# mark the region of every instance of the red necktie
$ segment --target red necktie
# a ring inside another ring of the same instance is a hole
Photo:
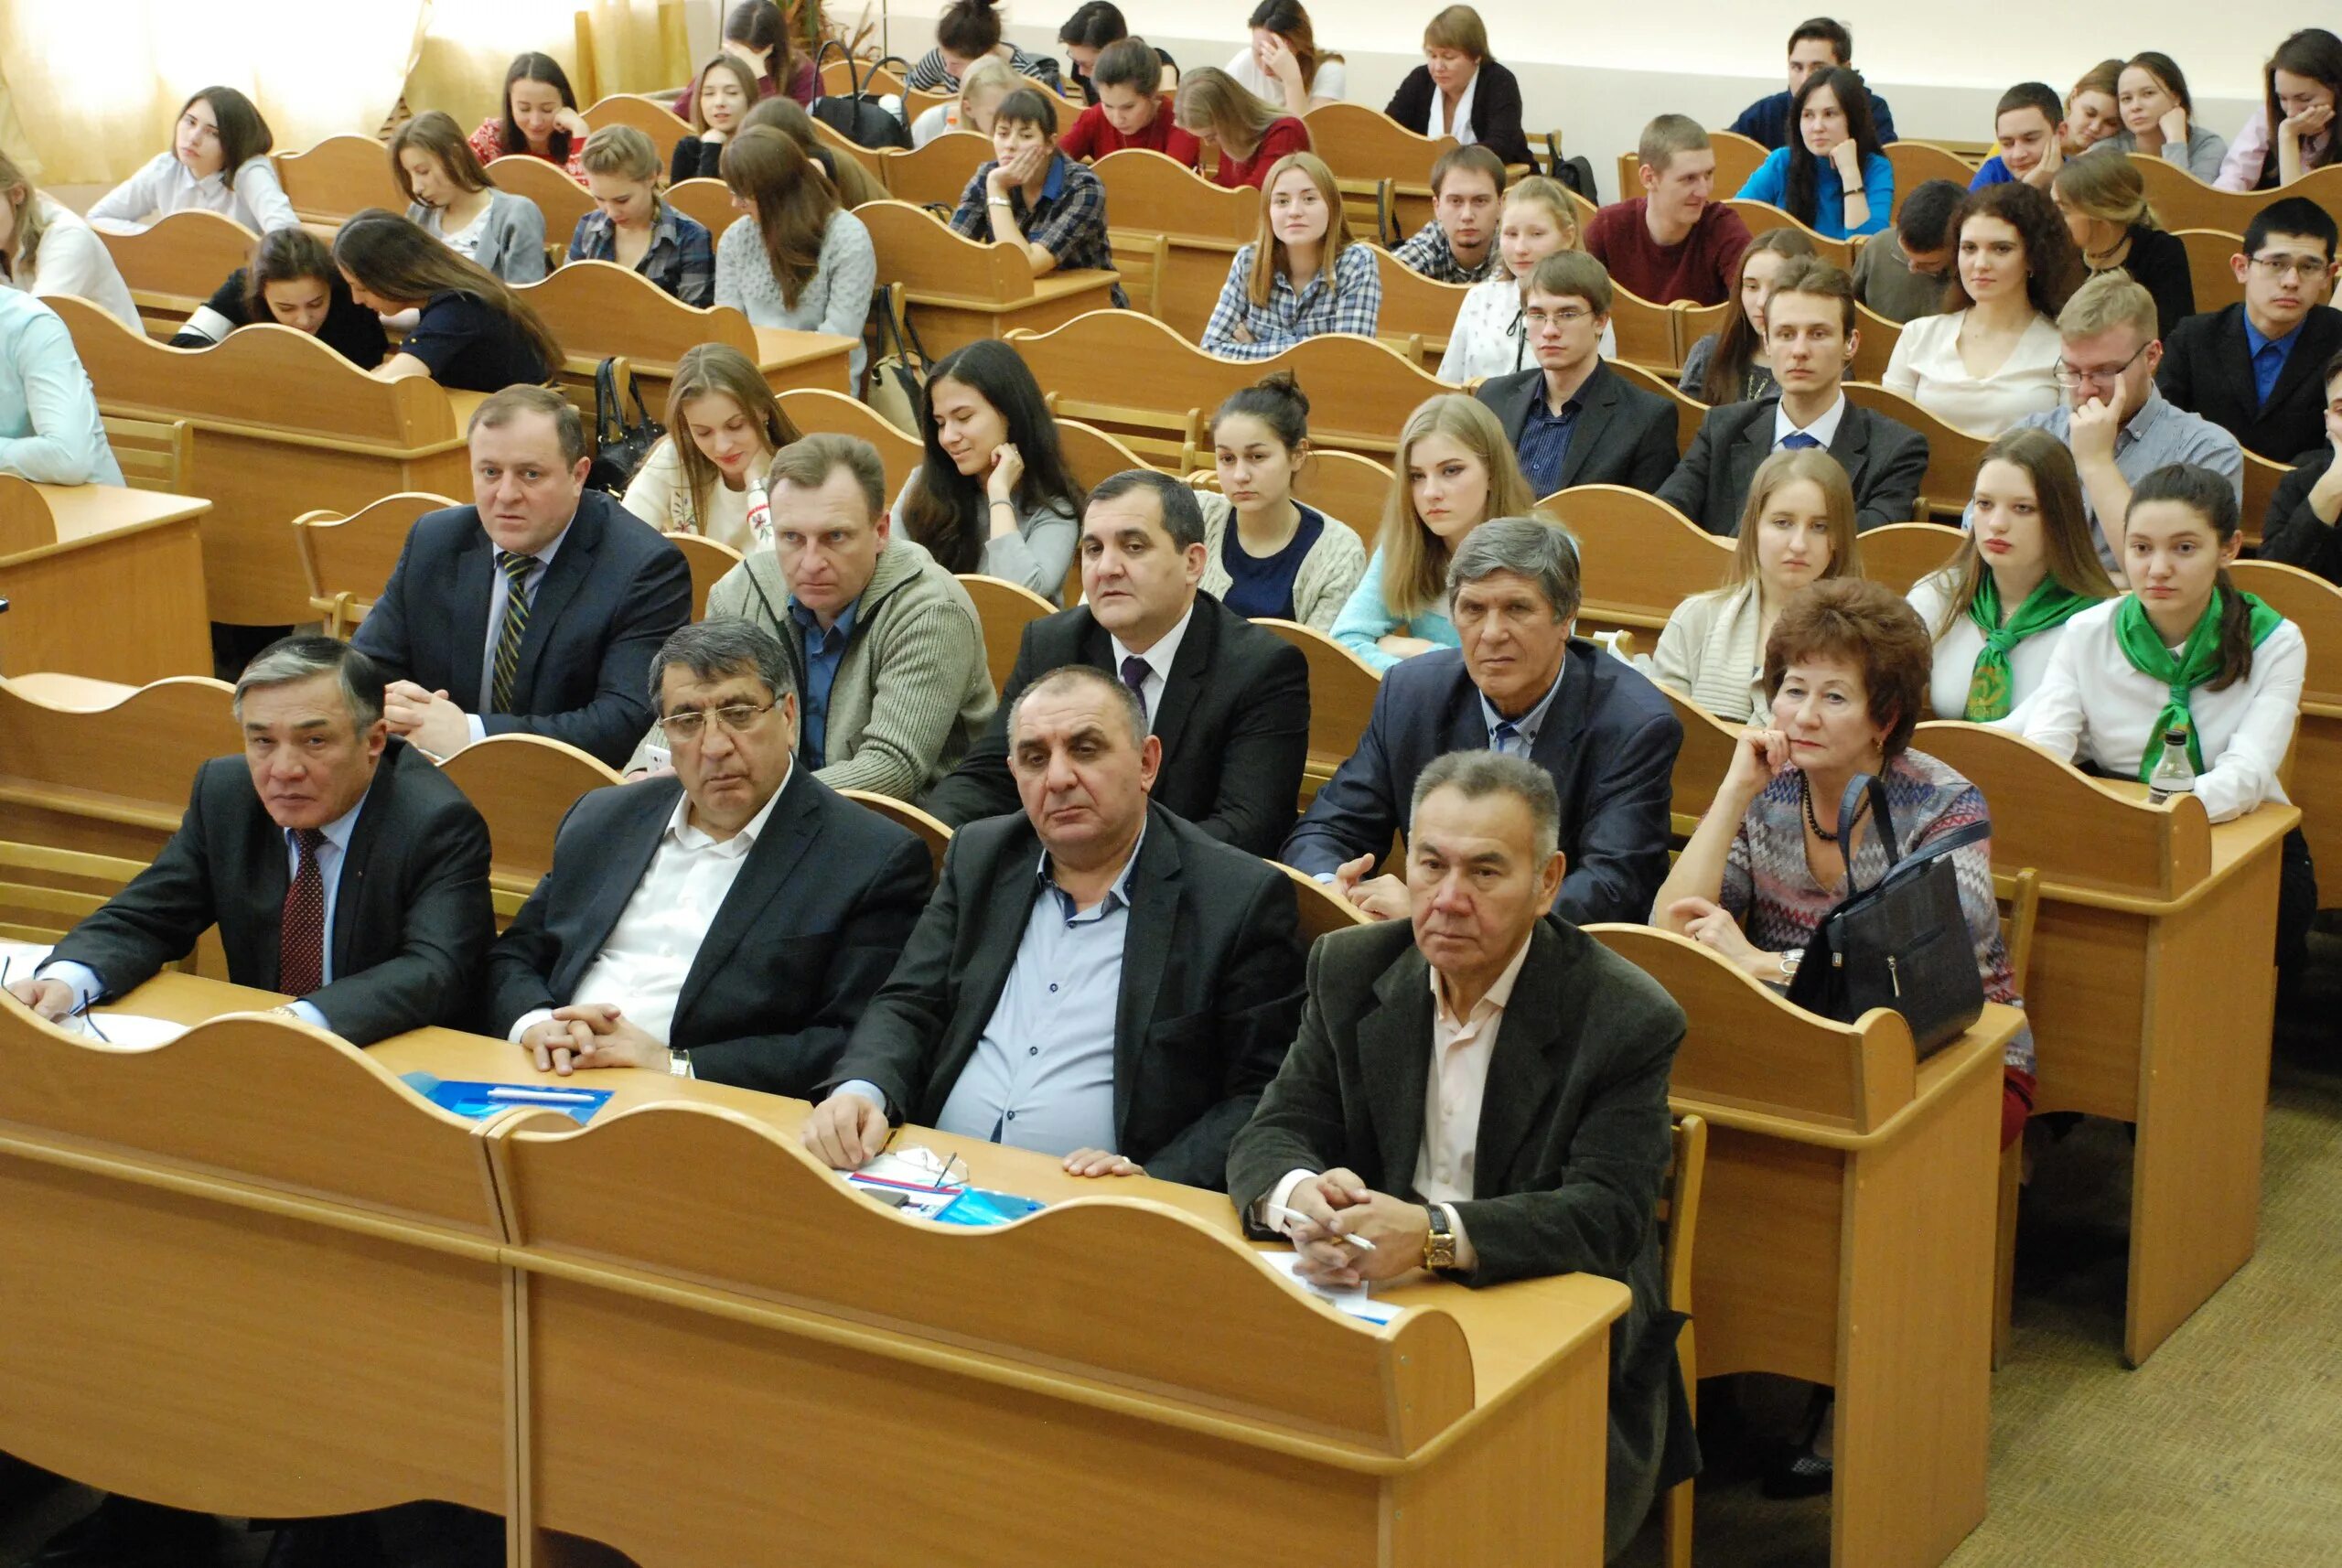
[[[284,906],[281,928],[279,991],[296,998],[309,995],[323,986],[324,892],[316,854],[325,842],[325,834],[317,829],[295,830],[298,849],[298,865]]]

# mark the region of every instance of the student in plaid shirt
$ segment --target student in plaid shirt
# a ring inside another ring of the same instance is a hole
[[[1377,330],[1381,288],[1372,252],[1350,234],[1333,175],[1321,159],[1307,152],[1286,155],[1272,167],[1263,187],[1260,223],[1253,242],[1240,249],[1203,334],[1202,347],[1221,358],[1266,360],[1307,338],[1334,332],[1372,337]]]
[[[953,0],[942,9],[936,28],[937,46],[914,63],[904,80],[911,91],[957,91],[969,67],[987,56],[1004,59],[1017,74],[1043,82],[1052,93],[1059,90],[1059,71],[1055,59],[1033,56],[1003,39],[1001,20],[995,0]]]
[[[1506,180],[1505,167],[1499,156],[1483,145],[1470,144],[1450,150],[1433,164],[1430,179],[1435,204],[1435,219],[1392,252],[1398,263],[1434,281],[1449,284],[1477,284],[1495,274],[1499,267],[1498,219]]]
[[[1020,88],[1003,100],[995,112],[992,134],[995,158],[976,170],[950,221],[954,231],[982,242],[1005,242],[1024,250],[1036,277],[1059,270],[1113,270],[1102,181],[1090,169],[1058,152],[1056,109],[1037,89]],[[1127,309],[1127,299],[1118,282],[1111,294],[1115,307]]]
[[[630,126],[609,126],[591,134],[585,145],[580,160],[597,209],[578,220],[566,260],[601,260],[627,265],[685,304],[704,308],[714,303],[714,250],[708,230],[662,199],[657,191],[661,163],[656,147],[646,134]]]

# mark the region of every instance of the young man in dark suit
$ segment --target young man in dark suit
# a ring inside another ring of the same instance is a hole
[[[2275,463],[2291,464],[2326,442],[2323,368],[2342,344],[2342,312],[2316,302],[2336,274],[2337,223],[2323,208],[2303,197],[2271,203],[2253,215],[2232,266],[2245,291],[2242,303],[2183,319],[2168,335],[2158,373],[2159,389],[2171,403],[2229,430],[2244,448]]]
[[[1560,841],[1571,865],[1552,896],[1554,911],[1570,921],[1644,920],[1668,867],[1672,774],[1682,729],[1663,694],[1626,663],[1570,635],[1580,597],[1575,544],[1562,530],[1536,519],[1497,519],[1479,525],[1457,550],[1446,580],[1461,646],[1408,659],[1386,672],[1359,746],[1319,793],[1283,849],[1284,862],[1335,887],[1379,920],[1405,913],[1406,889],[1397,875],[1369,875],[1401,828],[1417,780],[1437,757],[1464,748],[1502,751],[1525,757],[1552,774],[1559,793]]]
[[[127,993],[191,950],[205,929],[219,926],[232,982],[293,996],[283,1011],[364,1046],[413,1028],[460,1021],[493,929],[488,831],[472,803],[424,757],[387,733],[382,675],[362,653],[326,637],[292,637],[263,649],[240,678],[233,703],[245,740],[244,757],[213,758],[199,770],[185,819],[148,868],[58,943],[36,977],[9,989],[50,1019]]]
[[[1022,813],[970,824],[955,836],[937,890],[885,987],[865,1014],[804,1129],[806,1145],[833,1167],[856,1168],[881,1149],[890,1122],[908,1122],[1064,1156],[1067,1169],[1087,1176],[1137,1174],[1210,1187],[1224,1181],[1229,1139],[1244,1122],[1292,1040],[1298,1016],[1301,962],[1295,890],[1284,871],[1214,840],[1150,799],[1164,746],[1146,728],[1140,696],[1109,674],[1078,663],[1044,674],[1020,693],[1007,718]]]
[[[1756,466],[1777,450],[1825,447],[1846,471],[1855,498],[1859,530],[1911,520],[1928,462],[1928,441],[1920,432],[1847,402],[1842,384],[1858,345],[1853,284],[1846,272],[1815,258],[1794,258],[1782,268],[1766,303],[1767,337],[1780,394],[1711,409],[1678,468],[1659,487],[1656,494],[1714,534],[1735,537]]]
[[[1145,469],[1111,476],[1090,493],[1080,541],[1084,603],[1028,624],[991,725],[956,768],[919,803],[953,826],[1019,809],[1006,725],[1009,709],[1035,678],[1067,664],[1084,663],[1115,676],[1139,693],[1162,755],[1153,799],[1207,834],[1260,855],[1273,855],[1292,823],[1307,749],[1310,713],[1306,663],[1299,650],[1227,609],[1198,586],[1206,563],[1203,517],[1191,490],[1175,479]]]
[[[567,401],[544,388],[519,384],[491,395],[474,413],[468,428],[476,504],[432,512],[416,521],[388,585],[352,640],[392,677],[386,713],[392,731],[442,758],[490,734],[531,733],[566,742],[615,767],[624,762],[653,717],[643,679],[652,654],[667,636],[692,618],[689,568],[676,547],[604,493],[584,489],[588,464],[582,422]]]
[[[1541,261],[1520,285],[1524,333],[1536,367],[1483,381],[1475,395],[1498,414],[1534,492],[1541,498],[1574,485],[1605,483],[1655,492],[1679,462],[1676,408],[1670,399],[1630,385],[1602,362],[1597,345],[1608,323],[1614,291],[1602,263],[1581,252],[1564,250]]]
[[[1795,95],[1814,70],[1852,65],[1852,30],[1832,17],[1816,16],[1799,24],[1789,37],[1787,59],[1787,89],[1756,101],[1745,109],[1728,129],[1749,138],[1773,152],[1787,145],[1796,128],[1789,124]],[[1896,139],[1891,111],[1885,98],[1873,91],[1870,105],[1881,145]]]
[[[586,794],[569,812],[556,839],[553,865],[488,957],[490,1022],[546,1070],[623,1066],[706,1079],[800,1096],[827,1076],[856,1020],[886,975],[924,907],[933,873],[928,851],[913,833],[838,794],[793,761],[799,703],[790,654],[773,635],[748,621],[726,617],[687,626],[667,639],[651,664],[673,774]]]
[[[1668,1073],[1687,1026],[1684,1014],[1656,983],[1572,926],[1545,918],[1565,875],[1558,798],[1545,771],[1520,758],[1477,750],[1444,755],[1425,768],[1411,792],[1405,918],[1332,933],[1311,950],[1303,1027],[1282,1069],[1229,1151],[1228,1189],[1252,1234],[1292,1239],[1305,1278],[1342,1287],[1431,1268],[1472,1286],[1583,1270],[1629,1284],[1633,1302],[1611,1335],[1606,1554],[1630,1541],[1658,1491],[1697,1471],[1697,1455],[1673,1347],[1681,1319],[1666,1308],[1655,1211],[1671,1151]]]

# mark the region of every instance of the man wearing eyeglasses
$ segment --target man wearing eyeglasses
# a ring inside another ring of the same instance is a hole
[[[914,834],[847,800],[792,763],[800,705],[791,660],[776,637],[747,621],[724,617],[682,628],[651,660],[649,692],[673,762],[673,774],[589,792],[570,811],[557,835],[553,866],[489,955],[488,982],[492,1023],[542,1071],[628,1067],[702,1078],[801,1096],[825,1077],[915,925],[931,881],[930,857]]]
[[[2321,303],[2335,278],[2337,230],[2335,219],[2306,198],[2292,198],[2272,203],[2254,215],[2231,265],[2244,290],[2244,300],[2223,310],[2189,317],[2173,328],[2157,381],[2165,397],[2230,431],[2246,449],[2275,462],[2289,464],[2325,443],[2322,368],[2342,344],[2342,312]]]
[[[1671,473],[1680,456],[1674,405],[1667,398],[1632,387],[1604,365],[1597,349],[1614,300],[1612,285],[1602,263],[1582,252],[1563,251],[1542,260],[1520,285],[1523,336],[1536,367],[1485,381],[1476,393],[1500,419],[1535,495],[1541,498],[1573,485],[1610,483],[1651,492]]]
[[[2242,453],[2235,437],[2218,425],[2175,405],[2157,392],[2154,377],[2162,357],[2155,303],[2146,289],[2117,270],[2096,274],[2075,292],[2057,317],[2062,353],[2057,375],[2065,401],[2054,409],[2022,416],[2013,427],[2041,427],[2068,446],[2079,475],[2099,553],[2110,573],[2122,581],[2119,537],[2134,483],[2150,471],[2174,463],[2207,467],[2229,478],[2241,497]]]

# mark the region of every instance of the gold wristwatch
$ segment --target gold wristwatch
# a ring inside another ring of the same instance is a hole
[[[1456,1262],[1456,1239],[1445,1208],[1438,1204],[1426,1204],[1428,1229],[1423,1247],[1423,1265],[1426,1270],[1438,1271],[1455,1268]]]

